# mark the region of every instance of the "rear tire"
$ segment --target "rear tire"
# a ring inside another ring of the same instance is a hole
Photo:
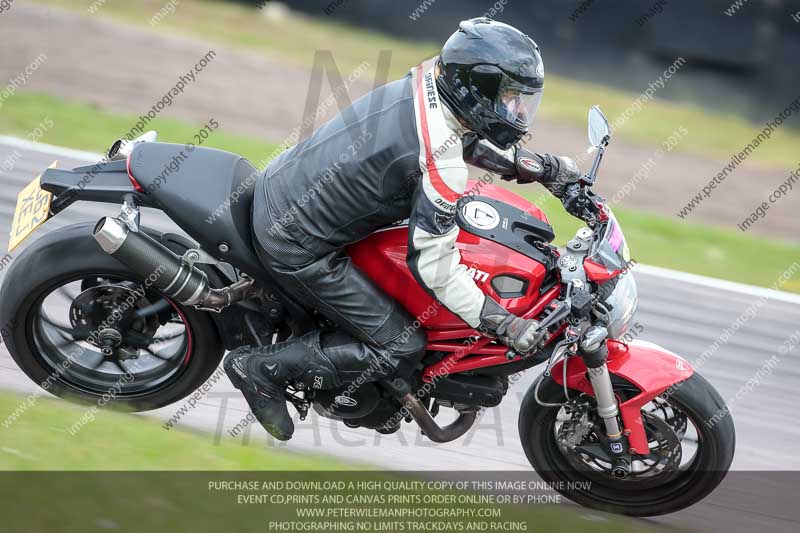
[[[111,406],[130,411],[140,411],[154,409],[176,402],[195,391],[216,369],[225,351],[215,324],[207,313],[171,302],[182,316],[190,340],[185,360],[172,377],[151,389],[128,394],[121,392],[110,398],[99,391],[88,390],[53,373],[53,367],[42,354],[34,339],[34,319],[37,315],[40,302],[53,289],[69,280],[95,275],[104,275],[142,282],[139,278],[114,258],[104,253],[92,236],[93,223],[73,225],[50,232],[36,241],[21,253],[10,267],[0,289],[0,323],[9,334],[3,339],[11,356],[28,377],[56,396],[81,402],[97,403],[104,397],[103,406]],[[147,230],[155,239],[160,239],[160,234]]]
[[[669,401],[684,412],[696,429],[698,440],[698,449],[691,463],[675,476],[667,478],[662,485],[637,487],[637,481],[622,481],[609,479],[607,484],[598,481],[596,476],[589,477],[586,472],[574,469],[557,444],[554,428],[560,407],[541,407],[534,397],[536,381],[529,389],[523,401],[519,419],[519,431],[523,447],[529,461],[538,474],[566,497],[582,505],[610,512],[642,517],[661,515],[677,511],[699,502],[715,489],[724,478],[733,460],[735,444],[735,431],[732,419],[723,400],[711,384],[696,372],[680,384],[669,397]],[[537,381],[544,380],[539,389],[539,397],[542,401],[555,403],[565,401],[563,388],[549,377],[542,376]],[[586,487],[583,483],[568,482],[589,482],[589,490],[558,490],[564,487]],[[571,398],[580,395],[578,391],[570,391]],[[708,421],[717,421],[709,427]]]

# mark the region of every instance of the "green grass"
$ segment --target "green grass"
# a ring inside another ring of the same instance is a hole
[[[323,15],[316,18],[293,14],[282,20],[269,19],[250,7],[228,2],[184,1],[179,4],[174,14],[162,19],[154,31],[168,34],[179,33],[262,53],[278,60],[309,66],[316,50],[331,50],[342,73],[350,73],[365,60],[375,66],[378,50],[387,49],[392,51],[390,79],[400,77],[418,62],[437,53],[438,47],[436,43],[404,40],[343,24]],[[647,103],[614,133],[629,141],[646,145],[659,144],[681,126],[689,131],[688,137],[674,150],[725,159],[740,151],[765,125],[752,123],[743,118],[710,112],[698,106],[655,100]],[[542,116],[572,124],[584,129],[589,105],[599,104],[612,122],[632,104],[639,94],[572,80],[548,73],[545,95],[541,109]],[[768,165],[794,169],[798,165],[797,147],[800,142],[800,132],[786,127],[780,129],[748,159]],[[149,27],[149,21],[165,3],[161,0],[145,0],[137,1],[109,0],[97,11],[96,16],[107,16]],[[86,9],[92,0],[36,0],[43,3],[74,9],[88,15]],[[371,82],[374,72],[361,78]]]
[[[53,124],[38,141],[40,142],[105,153],[114,141],[128,133],[138,120],[137,116],[112,113],[87,104],[44,94],[23,91],[16,94],[0,108],[0,132],[25,138],[38,126],[49,119]],[[202,145],[238,153],[257,163],[278,146],[225,131],[225,125],[221,124],[220,128],[212,132]],[[145,127],[145,131],[150,130],[158,131],[160,141],[178,143],[196,142],[194,136],[203,125],[193,125],[171,119],[157,117]]]
[[[29,409],[23,409],[7,428],[0,424],[0,471],[13,470],[74,470],[78,471],[137,470],[332,470],[353,469],[352,465],[346,466],[336,460],[310,455],[303,455],[247,446],[223,439],[219,445],[215,445],[213,436],[190,433],[177,430],[166,431],[159,422],[139,416],[103,410],[97,411],[95,419],[82,426],[73,436],[68,430],[86,414],[89,407],[52,399],[38,398]],[[0,422],[6,421],[26,398],[6,393],[0,393]]]
[[[752,284],[769,287],[787,267],[800,258],[800,246],[739,233],[733,230],[717,229],[623,208],[615,208],[629,241],[634,259],[643,263]],[[12,105],[6,105],[0,112],[0,133],[24,135],[48,116],[55,124],[39,141],[76,148],[101,151],[124,132],[128,131],[135,120],[133,116],[118,115],[83,104],[43,95],[21,91],[14,96]],[[573,236],[580,223],[564,212],[559,202],[538,188],[528,186],[513,189],[526,195],[545,211],[557,232],[557,243],[562,244]],[[242,154],[252,161],[260,161],[274,150],[275,145],[229,134],[220,129],[211,134],[205,145]],[[153,124],[162,141],[183,143],[190,140],[198,127],[173,120],[157,119]],[[800,293],[800,280],[789,280],[782,289]]]
[[[415,480],[398,474],[358,470],[332,459],[249,447],[224,441],[214,446],[212,436],[164,430],[159,422],[139,416],[101,410],[73,436],[67,430],[85,414],[87,407],[41,397],[6,427],[0,426],[0,508],[4,531],[37,531],[82,532],[109,529],[124,531],[229,531],[233,523],[237,532],[267,531],[269,521],[297,521],[296,508],[361,508],[365,505],[329,503],[301,504],[296,502],[245,504],[238,501],[238,495],[339,494],[396,494],[391,490],[303,490],[299,489],[223,490],[210,482],[253,481],[382,481]],[[538,504],[522,506],[501,505],[501,521],[527,522],[529,531],[565,530],[592,533],[618,532],[623,533],[659,529],[643,522],[569,508]],[[27,398],[0,392],[0,421],[5,421]],[[299,521],[365,521],[373,523],[381,519],[306,519]],[[458,508],[499,508],[495,505],[465,504]],[[401,506],[438,508],[444,505],[434,504]],[[424,490],[423,494],[445,494],[435,490]],[[398,507],[377,503],[369,507]]]

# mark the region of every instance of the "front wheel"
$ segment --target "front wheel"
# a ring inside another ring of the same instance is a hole
[[[0,288],[0,318],[6,326],[5,342],[12,357],[26,375],[49,392],[68,399],[138,411],[158,408],[182,399],[202,384],[216,369],[224,351],[216,326],[207,313],[179,305],[159,293],[147,279],[140,279],[114,258],[104,253],[91,236],[92,225],[79,224],[54,231],[37,240],[13,262]],[[157,239],[161,235],[150,232]]]
[[[563,388],[549,377],[542,376],[532,385],[523,401],[519,421],[519,431],[523,447],[529,461],[538,474],[566,497],[582,505],[606,511],[635,516],[655,516],[677,511],[698,502],[715,489],[725,476],[733,459],[735,444],[735,432],[732,419],[721,397],[707,381],[696,373],[681,383],[666,397],[658,397],[643,407],[642,416],[649,442],[650,454],[631,457],[629,474],[622,478],[604,453],[604,427],[595,410],[593,398],[577,391],[569,391],[570,398],[567,402]],[[623,401],[639,392],[632,385],[615,383],[615,390]],[[539,383],[538,396],[542,403],[565,403],[561,406],[544,407],[537,403],[535,389]]]

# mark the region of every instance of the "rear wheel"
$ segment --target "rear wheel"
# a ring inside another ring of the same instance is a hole
[[[0,289],[0,318],[6,323],[9,334],[5,340],[10,354],[26,375],[51,393],[62,397],[132,410],[154,409],[174,402],[191,393],[206,380],[217,367],[224,351],[214,323],[206,313],[181,306],[165,297],[101,250],[92,237],[90,225],[78,225],[52,232],[33,244],[14,261]]]
[[[621,479],[605,451],[603,423],[596,415],[593,398],[576,391],[570,391],[570,401],[566,400],[563,388],[548,377],[540,377],[539,398],[543,403],[567,403],[562,406],[543,407],[535,400],[535,383],[524,399],[519,421],[519,429],[523,447],[532,466],[545,481],[553,482],[554,488],[577,503],[606,511],[637,516],[654,516],[677,511],[698,502],[710,493],[724,478],[732,462],[735,444],[735,433],[732,420],[721,397],[707,381],[695,372],[690,378],[681,383],[665,398],[659,397],[642,408],[642,416],[649,443],[650,455],[632,456],[630,473]],[[638,393],[635,387],[614,385],[623,400]]]

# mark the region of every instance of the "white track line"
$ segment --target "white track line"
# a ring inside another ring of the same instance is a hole
[[[695,285],[757,297],[763,297],[784,302],[800,305],[800,294],[791,293],[773,289],[761,287],[725,280],[658,267],[641,264],[637,264],[633,270],[648,275]]]
[[[637,264],[635,270],[647,275],[680,282],[757,297],[762,297],[794,304],[800,304],[800,295],[772,289],[735,282],[699,275],[658,267],[641,264]],[[34,142],[10,136],[0,136],[0,144],[14,148],[19,148],[59,157],[66,157],[79,160],[85,160],[89,163],[103,158],[102,154]]]
[[[56,146],[42,143],[34,142],[10,136],[4,136],[0,135],[0,144],[14,148],[19,148],[59,157],[64,157],[81,160],[85,160],[89,163],[98,161],[104,157],[102,154]]]

